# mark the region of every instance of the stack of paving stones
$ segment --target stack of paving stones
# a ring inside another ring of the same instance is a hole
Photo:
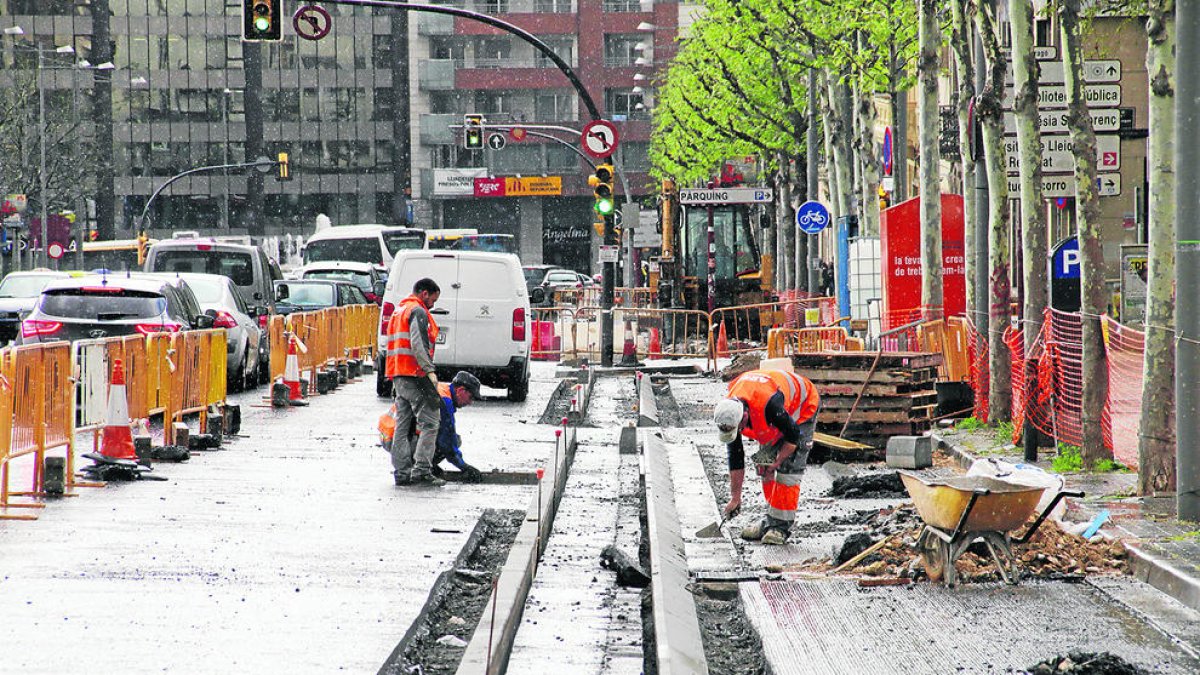
[[[898,435],[919,435],[931,428],[937,403],[935,384],[943,357],[939,353],[886,352],[881,355],[874,352],[819,352],[792,355],[792,360],[796,371],[815,383],[821,395],[821,406],[817,428],[819,432],[836,435],[880,449],[885,448],[888,437]],[[841,430],[853,408],[853,415],[844,435]],[[878,356],[878,360],[873,373],[871,368]]]

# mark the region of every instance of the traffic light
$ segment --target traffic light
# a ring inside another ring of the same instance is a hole
[[[483,116],[478,114],[468,114],[464,116],[464,149],[473,150],[483,149],[484,145],[484,139]]]
[[[289,181],[293,179],[290,172],[289,154],[285,152],[281,152],[277,154],[278,177],[278,181]]]
[[[594,209],[598,215],[606,217],[612,215],[615,209],[613,185],[614,170],[611,164],[605,163],[597,166],[594,175],[588,178],[589,185],[593,187],[595,200]]]
[[[889,207],[889,194],[881,185],[878,189],[879,208],[881,212]]]
[[[281,0],[243,0],[243,41],[278,41],[282,39]]]

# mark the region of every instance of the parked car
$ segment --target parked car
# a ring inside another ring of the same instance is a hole
[[[52,281],[44,289],[35,308],[21,324],[20,344],[29,344],[64,340],[95,339],[116,336],[213,328],[215,319],[202,311],[191,289],[183,279],[161,275],[125,274],[90,274],[85,276]]]
[[[313,311],[327,308],[361,304],[371,304],[356,285],[347,281],[315,279],[285,280],[276,282],[276,297],[277,307],[280,314],[289,314],[295,312]]]
[[[552,295],[553,291],[568,289],[579,289],[591,286],[590,279],[585,281],[586,277],[577,272],[567,269],[556,269],[548,272],[542,283],[542,286],[548,295]]]
[[[261,305],[267,308],[267,314],[274,313],[274,299],[273,282],[284,277],[276,262],[267,257],[259,246],[220,242],[213,239],[172,239],[159,242],[149,249],[144,268],[146,272],[169,272],[215,274],[228,277],[232,280],[248,305]],[[260,325],[265,328],[267,318],[263,315]]]
[[[13,272],[7,275],[0,284],[0,345],[6,344],[16,339],[19,334],[21,322],[35,307],[43,289],[52,281],[71,277],[70,273],[47,270],[34,270],[26,272]]]
[[[269,340],[265,331],[259,325],[258,317],[266,310],[264,305],[248,305],[230,278],[218,275],[186,273],[180,275],[192,290],[202,311],[214,317],[214,328],[225,328],[227,332],[227,387],[230,392],[236,392],[251,388],[261,379],[261,370],[266,370],[269,378]]]
[[[403,250],[420,249],[426,247],[426,235],[424,230],[414,228],[396,227],[372,224],[334,226],[321,230],[310,237],[303,247],[303,260],[306,265],[316,262],[337,261],[360,262],[388,267],[396,253]]]
[[[296,270],[295,275],[297,279],[322,279],[347,281],[352,283],[359,288],[368,301],[378,304],[382,303],[382,297],[386,282],[385,278],[375,266],[368,263],[364,263],[340,261],[325,261],[312,263]]]
[[[466,370],[476,375],[486,386],[508,389],[509,400],[523,401],[528,394],[530,336],[530,301],[543,301],[541,289],[536,289],[533,298],[527,289],[518,258],[512,254],[431,250],[401,252],[393,262],[382,306],[379,341],[381,354],[386,325],[402,299],[410,295],[414,282],[425,277],[431,278],[441,286],[441,296],[431,313],[440,328],[435,356],[440,378],[448,380],[459,370]],[[392,386],[386,379],[382,355],[377,366],[377,392],[382,396],[390,396]]]

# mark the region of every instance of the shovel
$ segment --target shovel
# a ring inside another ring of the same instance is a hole
[[[713,539],[724,537],[722,529],[725,523],[737,515],[740,511],[740,505],[724,516],[719,521],[715,521],[695,532],[695,538]]]

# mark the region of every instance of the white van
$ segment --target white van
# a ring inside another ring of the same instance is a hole
[[[530,300],[519,259],[515,255],[500,253],[420,250],[399,252],[392,263],[383,301],[379,337],[381,354],[384,346],[383,333],[390,318],[401,301],[411,294],[415,281],[428,276],[442,288],[440,298],[431,313],[440,329],[435,355],[439,379],[447,382],[458,370],[466,370],[477,376],[485,386],[507,389],[509,401],[524,401],[528,392],[531,312]],[[383,359],[380,355],[377,364],[377,392],[384,397],[393,395],[391,384],[385,377]]]
[[[316,262],[339,261],[361,262],[388,267],[396,253],[402,250],[426,248],[426,233],[420,229],[369,224],[365,225],[347,225],[330,227],[313,234],[305,244],[302,252],[304,265]]]

